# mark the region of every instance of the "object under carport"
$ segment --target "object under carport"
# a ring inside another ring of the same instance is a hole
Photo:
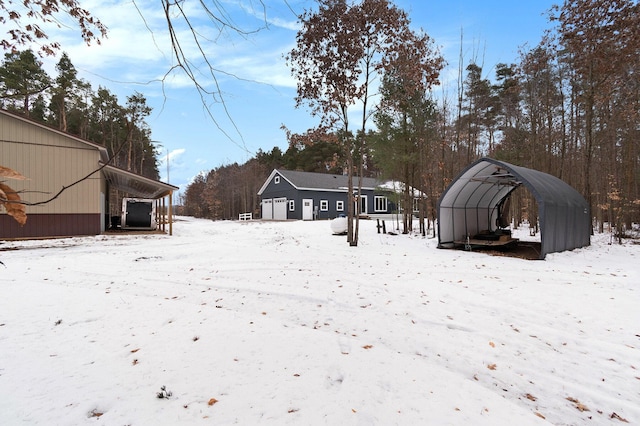
[[[123,198],[121,227],[124,229],[155,230],[157,226],[155,219],[155,207],[154,200],[147,199],[127,198]]]

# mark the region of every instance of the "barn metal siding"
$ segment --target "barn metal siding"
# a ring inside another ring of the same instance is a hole
[[[32,203],[42,202],[51,198],[64,187],[86,176],[97,168],[100,157],[98,150],[90,146],[23,121],[9,119],[6,115],[0,115],[0,163],[17,171],[28,178],[28,180],[11,180],[9,184],[14,190],[21,191],[22,199]],[[57,199],[45,204],[34,206],[27,206],[27,215],[36,214],[91,214],[100,213],[100,200],[101,178],[98,171],[88,179],[64,191]]]
[[[28,238],[75,235],[94,235],[100,233],[103,218],[101,212],[101,196],[105,191],[105,184],[98,171],[87,179],[63,191],[57,198],[40,205],[32,205],[52,199],[63,188],[85,177],[97,169],[101,157],[98,147],[88,143],[84,143],[68,135],[2,112],[0,116],[0,164],[24,175],[28,180],[19,180],[7,179],[4,183],[20,193],[21,198],[26,202],[27,223],[21,228],[4,210],[0,213],[0,238]]]
[[[101,222],[102,216],[99,214],[34,214],[28,215],[27,223],[23,228],[11,217],[6,214],[0,214],[0,238],[7,239],[21,239],[74,236],[91,235],[96,235],[101,233]]]
[[[109,220],[109,188],[117,188],[133,196],[157,199],[168,195],[170,205],[172,192],[180,188],[108,165],[108,154],[106,149],[102,146],[9,112],[0,108],[0,164],[15,170],[29,179],[25,181],[7,180],[10,187],[21,192],[21,198],[26,202],[27,224],[20,230],[12,229],[16,222],[4,212],[0,212],[0,238],[19,238],[74,235],[94,235],[103,232]],[[171,222],[169,222],[169,234],[171,234]]]

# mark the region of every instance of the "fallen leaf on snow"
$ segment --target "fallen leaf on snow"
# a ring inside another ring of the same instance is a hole
[[[619,420],[620,421],[626,423],[630,423],[624,418],[623,418],[617,414],[618,413],[613,412],[610,417],[610,418]]]
[[[98,418],[102,416],[105,413],[101,412],[100,412],[95,409],[89,413],[89,417],[94,417]]]
[[[495,343],[491,341],[490,340],[489,345],[494,348],[495,348]]]
[[[364,345],[363,348],[366,349],[370,349],[374,346],[370,345]]]
[[[587,411],[591,411],[585,405],[579,402],[576,398],[568,397],[566,399],[574,403],[576,408],[580,411],[582,412]]]
[[[497,368],[496,364],[490,364],[486,366],[488,367],[487,368],[491,370],[495,370]]]
[[[528,399],[532,401],[536,401],[537,399],[536,397],[528,393],[524,396]]]
[[[543,419],[545,419],[547,418],[540,413],[539,412],[535,412],[534,414],[539,417]]]
[[[219,401],[215,398],[211,398],[208,402],[208,405],[211,406],[218,402]]]

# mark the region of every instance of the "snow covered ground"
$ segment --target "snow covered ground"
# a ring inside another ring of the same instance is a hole
[[[0,243],[0,359],[0,425],[195,425],[199,424],[344,425],[527,425],[640,424],[640,245],[609,245],[609,235],[595,235],[591,247],[548,255],[546,261],[532,261],[436,248],[437,240],[414,236],[377,234],[374,221],[362,221],[359,247],[349,247],[344,237],[332,236],[328,222],[217,222],[182,217],[174,226],[174,235],[112,235],[54,240]]]

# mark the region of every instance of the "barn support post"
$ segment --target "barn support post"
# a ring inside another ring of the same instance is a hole
[[[166,206],[166,199],[167,198],[163,197],[161,202],[162,204],[162,232],[165,232],[166,230],[167,215]]]
[[[160,200],[155,198],[154,202],[155,206],[155,220],[156,226],[162,229],[162,218],[163,214],[161,210]]]
[[[173,191],[170,191],[169,194],[168,204],[168,208],[167,213],[168,211],[169,231],[169,235],[172,236],[172,229],[173,219],[172,214],[173,216],[172,205],[172,197]]]

